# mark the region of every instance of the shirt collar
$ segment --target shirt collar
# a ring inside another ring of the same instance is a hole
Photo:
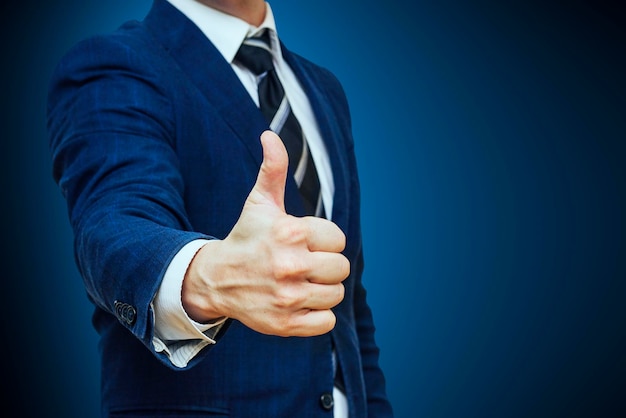
[[[192,21],[214,45],[227,61],[231,63],[245,38],[259,34],[263,29],[268,30],[271,41],[271,48],[274,55],[280,57],[281,55],[274,17],[269,3],[266,3],[266,14],[265,19],[259,27],[255,27],[237,17],[225,13],[205,5],[195,0],[167,0]]]

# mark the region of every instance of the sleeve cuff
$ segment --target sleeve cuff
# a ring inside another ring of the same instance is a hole
[[[195,254],[209,241],[201,239],[192,241],[183,247],[176,255],[168,267],[158,291],[153,301],[153,309],[155,317],[155,332],[152,343],[157,352],[165,352],[176,367],[185,367],[191,359],[201,351],[206,345],[215,343],[215,337],[227,318],[221,318],[212,323],[202,324],[192,320],[183,309],[181,297],[182,285],[185,274]]]

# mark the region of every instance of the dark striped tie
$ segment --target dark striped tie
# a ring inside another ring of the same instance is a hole
[[[320,190],[320,185],[315,166],[308,147],[306,139],[299,123],[295,117],[274,68],[270,48],[269,34],[266,30],[261,36],[246,38],[234,59],[258,76],[258,88],[260,109],[270,124],[270,129],[278,134],[284,142],[289,158],[290,170],[293,174],[301,195],[306,215],[325,216]]]

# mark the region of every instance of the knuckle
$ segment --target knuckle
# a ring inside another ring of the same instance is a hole
[[[285,315],[281,317],[281,321],[277,325],[277,329],[275,334],[278,336],[285,337],[294,336],[298,335],[300,328],[294,319],[292,315]]]
[[[347,240],[345,234],[339,228],[338,245],[340,247],[339,251],[341,251],[345,250]]]
[[[273,273],[276,280],[283,281],[302,276],[306,271],[305,263],[300,259],[294,256],[287,254],[282,254],[282,256],[276,257],[273,263]]]
[[[287,332],[289,320],[288,319],[288,315],[279,309],[274,309],[271,315],[268,315],[264,324],[262,333],[268,335],[283,336],[287,336],[288,332]]]
[[[297,291],[291,287],[283,287],[277,291],[275,303],[278,308],[282,310],[291,310],[298,307],[302,303],[302,299],[303,299]],[[282,322],[285,323],[284,319]]]
[[[281,281],[285,280],[291,277],[293,268],[292,269],[291,263],[286,262],[286,260],[282,258],[278,258],[280,259],[275,260],[273,264],[273,275],[276,280]]]
[[[336,317],[333,312],[329,310],[329,315],[327,316],[326,325],[326,332],[328,332],[330,331],[335,327],[336,323]]]
[[[345,287],[343,284],[339,284],[338,289],[338,300],[339,302],[343,301],[343,300],[345,296]]]
[[[311,327],[310,334],[313,335],[321,335],[329,332],[335,327],[336,323],[336,317],[332,311],[329,309],[319,313],[320,314],[314,326]]]
[[[283,316],[282,316],[278,319],[279,320],[275,322],[272,334],[278,336],[282,337],[286,337],[290,336],[290,330],[289,321]]]
[[[347,241],[346,236],[340,227],[336,224],[330,221],[328,221],[332,226],[332,230],[328,231],[332,234],[332,238],[335,248],[334,248],[336,252],[341,252],[345,249]]]
[[[342,256],[342,258],[339,269],[342,278],[345,279],[350,275],[351,270],[351,266],[349,260],[345,257]]]
[[[283,216],[273,224],[273,233],[275,238],[278,242],[290,245],[306,242],[308,232],[303,222],[297,218],[290,216]]]

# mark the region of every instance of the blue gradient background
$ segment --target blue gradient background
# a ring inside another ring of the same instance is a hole
[[[614,2],[573,0],[567,3],[459,1],[426,2],[403,0],[376,1],[320,0],[314,2],[272,1],[282,39],[293,50],[331,69],[343,83],[351,105],[362,183],[366,272],[364,277],[376,319],[382,366],[386,372],[389,394],[398,417],[606,417],[626,414],[626,177],[624,165],[626,154],[626,21]],[[19,408],[21,416],[96,417],[99,409],[98,339],[90,324],[91,310],[73,261],[71,234],[61,196],[51,178],[44,117],[47,81],[54,64],[71,45],[88,35],[110,31],[127,19],[144,17],[150,0],[110,0],[106,2],[61,0],[52,2],[3,2],[0,25],[3,39],[1,137],[4,244],[1,316],[3,381],[10,388],[3,406]]]

